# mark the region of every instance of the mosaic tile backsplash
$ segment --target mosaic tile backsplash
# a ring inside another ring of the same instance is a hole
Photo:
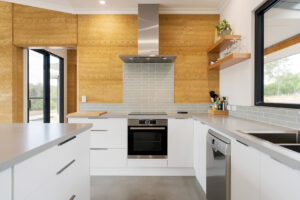
[[[81,104],[79,110],[84,111],[104,110],[110,112],[122,112],[126,113],[131,112],[143,112],[141,111],[150,112],[148,111],[157,112],[170,112],[185,111],[199,113],[206,113],[209,106],[208,104],[174,104],[174,63],[144,64],[131,63],[133,64],[124,64],[123,82],[124,86],[123,89],[124,99],[122,104]]]
[[[252,120],[268,123],[269,124],[281,126],[294,129],[300,130],[300,109],[294,109],[276,108],[256,106],[240,106],[230,105],[231,110],[229,112],[231,116]]]

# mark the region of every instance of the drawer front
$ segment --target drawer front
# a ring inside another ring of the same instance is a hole
[[[91,164],[91,168],[96,168],[117,167],[126,167],[127,165],[127,149],[99,149],[95,150],[91,149],[90,154]]]
[[[3,170],[5,171],[0,171],[0,199],[3,200],[11,200],[12,198],[12,171],[10,167],[9,169]]]
[[[57,146],[55,146],[39,154],[20,163],[14,166],[14,199],[17,200],[26,199],[26,197],[42,185],[45,181],[53,179],[59,167],[56,162],[57,154],[58,151]]]
[[[71,123],[88,123],[93,124],[93,127],[90,129],[93,131],[108,131],[117,134],[126,134],[127,132],[127,119],[121,118],[123,119],[118,118],[102,119],[98,119],[80,118],[73,118],[68,120]]]
[[[90,144],[91,148],[127,148],[127,134],[122,133],[122,134],[111,132],[113,131],[91,131],[91,139]]]
[[[44,183],[34,191],[29,194],[24,200],[69,200],[74,194],[76,197],[76,189],[78,188],[75,188],[73,183],[79,182],[81,180],[74,179],[78,170],[75,170],[78,168],[78,164],[75,160],[72,164],[66,163],[66,167],[61,173],[57,174],[53,177],[50,179],[44,180]]]

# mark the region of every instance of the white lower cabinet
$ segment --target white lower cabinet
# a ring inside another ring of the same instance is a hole
[[[202,123],[200,123],[200,127],[199,146],[199,152],[200,150],[199,157],[199,164],[198,169],[197,167],[198,172],[196,177],[205,193],[206,191],[206,163],[207,143],[207,133],[209,129],[210,128],[206,125]]]
[[[193,166],[193,120],[191,119],[169,119],[168,122],[168,167],[185,167],[192,168]]]
[[[260,184],[261,188],[261,196],[260,200],[300,200],[300,171],[289,167],[275,160],[268,155],[262,154],[261,157],[261,180]]]
[[[99,169],[104,168],[122,168],[127,166],[127,119],[123,118],[111,118],[107,119],[101,118],[69,118],[69,123],[92,123],[93,126],[90,132],[90,166],[92,172]]]
[[[90,199],[90,186],[89,163],[89,131],[72,138],[65,140],[65,143],[62,143],[32,157],[14,166],[14,184],[14,200],[50,200],[83,199]]]
[[[120,167],[126,167],[127,163],[127,149],[103,149],[99,148],[99,149],[94,148],[96,149],[91,149],[90,153],[91,157],[91,168],[102,168],[115,167],[113,168]]]
[[[260,200],[260,186],[259,182],[260,178],[260,152],[233,139],[231,142],[231,200]]]
[[[3,170],[5,171],[0,171],[0,199],[3,200],[12,200],[12,171],[10,167],[9,169]]]

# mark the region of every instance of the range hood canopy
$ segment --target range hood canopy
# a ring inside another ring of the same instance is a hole
[[[159,19],[158,4],[139,4],[138,7],[138,55],[120,55],[119,57],[126,63],[173,63],[176,58],[176,55],[159,55]]]

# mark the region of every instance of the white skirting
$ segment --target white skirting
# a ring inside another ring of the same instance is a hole
[[[91,169],[90,174],[92,176],[195,176],[195,172],[193,168],[131,168],[127,167],[125,168],[95,168]]]

